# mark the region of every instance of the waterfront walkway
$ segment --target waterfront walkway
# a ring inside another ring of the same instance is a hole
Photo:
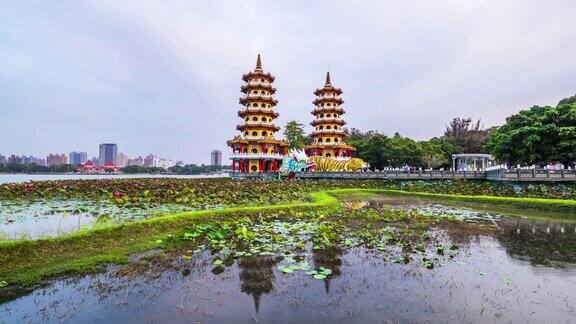
[[[373,179],[396,180],[417,180],[466,179],[479,180],[484,179],[494,181],[528,182],[532,181],[551,182],[576,182],[576,170],[517,169],[499,169],[488,171],[420,171],[392,171],[370,172],[319,172],[297,173],[295,178],[308,179]],[[272,178],[277,177],[277,173],[263,173],[243,174],[235,173],[231,176],[242,178]]]

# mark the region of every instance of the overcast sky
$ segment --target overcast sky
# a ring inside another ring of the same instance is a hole
[[[0,154],[21,154],[43,156],[50,152],[88,151],[90,156],[96,155],[99,142],[119,143],[119,150],[133,156],[152,152],[164,157],[199,163],[208,162],[211,149],[221,149],[227,155],[226,140],[237,134],[241,75],[254,68],[257,53],[262,53],[264,70],[276,75],[278,126],[294,118],[310,127],[313,90],[323,85],[326,70],[330,69],[333,85],[342,88],[348,126],[423,139],[441,135],[447,121],[456,116],[481,118],[486,126],[501,124],[507,116],[531,105],[555,105],[561,98],[576,94],[576,1],[482,0],[423,1],[194,1],[190,0],[126,1],[119,0],[67,1],[0,0]]]

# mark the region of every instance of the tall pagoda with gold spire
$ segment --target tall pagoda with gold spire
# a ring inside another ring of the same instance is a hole
[[[315,90],[316,99],[313,102],[315,109],[311,112],[316,118],[310,123],[314,128],[311,134],[312,139],[312,143],[305,148],[305,150],[308,156],[315,156],[330,157],[338,159],[346,159],[350,158],[355,150],[353,146],[349,145],[344,142],[345,133],[343,126],[347,123],[341,118],[345,112],[341,106],[344,102],[340,97],[342,90],[331,85],[330,72],[327,72],[325,84],[323,88]]]
[[[241,92],[245,94],[238,102],[244,107],[237,113],[243,122],[235,127],[241,133],[226,143],[232,148],[232,172],[248,173],[267,172],[277,172],[280,165],[280,161],[286,155],[286,150],[289,145],[287,142],[275,139],[275,133],[281,129],[273,123],[279,114],[273,110],[277,103],[273,96],[276,90],[273,86],[275,77],[263,71],[260,54],[258,55],[255,69],[241,77],[245,83],[241,88]]]

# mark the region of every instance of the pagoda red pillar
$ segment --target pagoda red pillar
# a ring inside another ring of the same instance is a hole
[[[278,171],[278,160],[274,159],[273,166],[273,171],[276,172]]]
[[[242,173],[243,173],[243,159],[240,159],[239,162],[239,172]]]
[[[235,173],[235,162],[236,164],[235,160],[232,160],[232,166],[231,164],[232,172],[233,173]]]

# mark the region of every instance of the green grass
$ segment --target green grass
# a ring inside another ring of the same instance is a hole
[[[243,217],[256,217],[261,214],[284,211],[288,215],[311,210],[335,211],[341,206],[336,196],[345,195],[364,195],[379,194],[417,197],[450,201],[460,201],[566,213],[576,216],[576,201],[569,200],[480,196],[453,195],[391,190],[363,189],[340,189],[328,191],[310,193],[310,202],[297,202],[275,205],[235,207],[223,209],[187,212],[102,228],[89,229],[60,237],[32,240],[0,241],[0,282],[5,281],[9,287],[19,286],[27,287],[42,283],[46,279],[69,274],[79,274],[96,271],[104,264],[128,262],[128,255],[164,246],[157,240],[163,240],[170,235],[177,235],[201,222],[233,220]]]

